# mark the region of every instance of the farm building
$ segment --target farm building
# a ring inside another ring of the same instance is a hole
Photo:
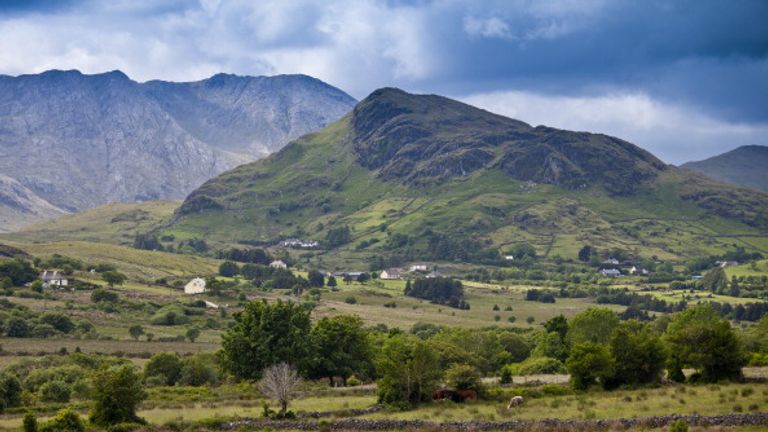
[[[380,279],[385,280],[398,280],[403,278],[402,271],[401,269],[393,268],[389,269],[387,269],[382,271],[380,275]]]
[[[287,267],[286,263],[281,260],[277,260],[270,263],[269,266],[273,268],[287,269]]]
[[[68,286],[68,279],[60,272],[55,270],[51,271],[46,270],[40,275],[40,279],[44,282],[44,286]]]
[[[616,269],[601,269],[600,272],[603,276],[610,277],[617,277],[621,275],[620,271]]]
[[[193,279],[185,285],[184,290],[184,294],[200,294],[206,292],[206,283],[204,279],[198,277]]]

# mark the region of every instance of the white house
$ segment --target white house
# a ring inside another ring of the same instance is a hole
[[[219,305],[215,303],[205,300],[204,302],[207,308],[218,309],[219,309]]]
[[[41,274],[40,278],[43,282],[45,286],[68,286],[68,280],[61,272],[57,271],[50,271],[46,270]]]
[[[618,260],[614,258],[610,258],[603,261],[603,264],[612,265],[618,265],[620,264]]]
[[[514,256],[512,255],[507,255],[503,258],[506,260],[510,261],[514,260]]]
[[[286,263],[281,260],[277,260],[270,263],[270,267],[274,268],[287,269],[287,267]]]
[[[617,277],[621,275],[620,271],[616,269],[601,269],[600,272],[603,276],[610,277]]]
[[[379,278],[383,280],[397,280],[402,279],[402,272],[400,269],[394,268],[390,268],[392,269],[387,269],[382,271]]]
[[[206,283],[204,279],[198,277],[193,279],[185,285],[184,290],[184,294],[200,294],[206,292]]]
[[[428,270],[428,266],[425,264],[418,263],[420,264],[413,264],[409,267],[409,271],[414,272],[418,271],[425,272]]]

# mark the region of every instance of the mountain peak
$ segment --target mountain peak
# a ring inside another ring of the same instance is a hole
[[[768,191],[768,178],[765,174],[765,168],[768,164],[768,146],[756,145],[744,145],[722,154],[699,161],[686,162],[680,167],[697,172],[717,180],[762,191]]]
[[[375,91],[355,107],[351,120],[354,148],[359,164],[376,171],[379,177],[415,186],[423,186],[456,177],[463,177],[482,169],[501,169],[514,179],[562,185],[571,188],[581,188],[600,182],[610,191],[617,194],[632,194],[641,182],[653,177],[666,165],[649,153],[630,143],[604,135],[566,131],[545,127],[534,128],[523,122],[498,115],[445,97],[433,95],[415,95],[396,88],[384,88]]]

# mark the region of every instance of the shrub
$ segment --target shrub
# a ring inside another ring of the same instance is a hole
[[[6,334],[8,337],[21,338],[25,338],[30,336],[31,330],[29,325],[25,319],[19,318],[11,318],[5,326],[6,330]]]
[[[352,386],[352,387],[361,385],[362,383],[363,382],[354,375],[353,375],[349,377],[346,382],[347,386]]]
[[[209,354],[200,354],[184,359],[179,380],[179,384],[183,385],[194,386],[212,385],[213,386],[218,385],[220,380],[217,366],[215,362],[215,357]]]
[[[462,364],[454,364],[447,369],[445,373],[445,379],[449,387],[456,390],[474,390],[478,392],[481,390],[481,377],[479,371],[470,365]]]
[[[22,389],[21,384],[15,376],[7,373],[2,373],[0,376],[0,412],[2,412],[4,408],[15,407],[21,405],[21,397]]]
[[[59,411],[56,417],[45,423],[39,428],[40,432],[85,432],[85,425],[78,413],[70,409],[65,409],[60,411]]]
[[[149,385],[148,377],[162,377],[163,385],[171,386],[176,384],[181,375],[182,367],[182,362],[177,353],[165,352],[167,353],[158,353],[152,356],[146,365],[144,371],[144,375]]]
[[[46,338],[51,337],[56,335],[57,333],[56,329],[52,326],[48,324],[37,324],[32,328],[31,335],[37,338]]]
[[[94,404],[90,416],[91,422],[102,427],[125,422],[144,422],[136,416],[136,409],[139,403],[147,397],[141,385],[140,377],[135,372],[132,365],[124,365],[116,368],[100,370],[93,378],[94,392]]]
[[[352,304],[356,304],[357,302],[357,301],[356,297],[352,296],[349,296],[345,298],[345,303]]]
[[[41,323],[47,324],[51,326],[56,330],[63,333],[69,333],[75,329],[75,325],[74,324],[69,317],[61,314],[51,313],[47,313],[40,316],[39,321]]]
[[[32,412],[28,412],[24,415],[22,423],[24,432],[37,432],[38,428],[38,424],[36,416]]]
[[[61,402],[59,403],[69,402],[71,394],[71,389],[64,381],[49,381],[41,386],[39,391],[40,393],[40,399],[45,402]]]
[[[603,385],[613,376],[615,369],[615,361],[606,345],[587,342],[575,345],[572,349],[571,353],[566,362],[567,368],[571,376],[571,380],[575,389],[582,390],[599,381]]]
[[[116,302],[120,299],[117,293],[104,289],[95,289],[91,294],[91,301],[95,303],[102,302]]]
[[[547,357],[532,357],[519,364],[517,371],[519,375],[548,374],[556,374],[563,373],[566,371],[563,363],[555,359]]]

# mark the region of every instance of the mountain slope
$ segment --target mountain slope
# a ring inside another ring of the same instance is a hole
[[[40,197],[14,179],[6,176],[0,175],[0,233],[12,231],[19,228],[25,224],[38,222],[67,214],[66,211],[53,205]]]
[[[687,162],[680,167],[682,168],[698,172],[716,180],[762,191],[768,193],[768,146],[749,145],[740,147],[720,155],[699,161]]]
[[[327,250],[314,255],[320,262],[361,267],[371,262],[395,263],[405,260],[481,261],[519,242],[531,242],[541,255],[574,257],[583,244],[622,249],[632,254],[673,259],[720,251],[736,244],[751,249],[768,250],[768,195],[731,187],[664,164],[644,150],[619,139],[601,135],[530,126],[446,98],[408,94],[396,89],[381,89],[358,104],[351,114],[318,132],[304,136],[268,158],[239,167],[209,181],[188,196],[167,228],[158,232],[180,238],[201,237],[216,243],[271,243],[289,235],[324,241]],[[338,228],[349,227],[350,237],[338,241]]]
[[[118,71],[94,75],[84,75],[76,71],[50,71],[38,75],[0,76],[0,174],[10,177],[56,207],[73,212],[112,202],[181,198],[206,180],[228,169],[276,150],[295,137],[322,127],[350,110],[355,100],[339,90],[307,76],[241,77],[220,74],[206,80],[190,83],[147,82],[137,83]]]

